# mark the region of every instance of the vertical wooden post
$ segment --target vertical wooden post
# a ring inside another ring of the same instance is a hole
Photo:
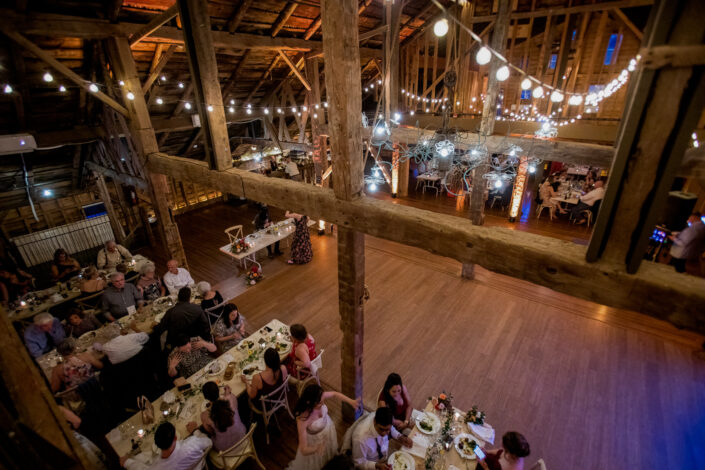
[[[123,99],[128,111],[130,131],[134,140],[138,147],[149,186],[150,197],[158,222],[162,242],[168,257],[178,260],[183,267],[187,267],[187,262],[177,225],[174,219],[168,200],[169,188],[167,176],[146,171],[145,159],[148,155],[159,152],[159,148],[137,72],[134,60],[132,56],[129,44],[126,38],[111,38],[108,42],[108,48],[112,66],[118,79],[123,80],[125,84],[121,89]],[[128,92],[133,92],[134,100],[129,100],[125,97]]]
[[[587,261],[595,261],[600,257],[607,261],[626,264],[627,272],[633,273],[638,270],[650,236],[664,205],[678,167],[690,142],[690,135],[700,119],[705,101],[705,71],[699,66],[648,68],[648,59],[643,59],[630,80],[628,97],[617,142],[617,147],[607,186],[587,253]],[[673,54],[677,56],[681,47],[700,45],[705,37],[705,25],[699,17],[702,6],[700,0],[685,0],[681,2],[659,2],[653,7],[643,44],[647,49],[664,45],[672,46]]]
[[[97,172],[92,172],[96,180],[96,184],[99,195],[104,204],[109,217],[110,224],[117,242],[121,244],[124,242],[125,236],[124,230],[116,213],[103,175]]]
[[[483,107],[480,131],[482,135],[492,135],[495,123],[497,100],[500,82],[496,80],[496,72],[501,64],[494,57],[490,63],[487,90]],[[484,209],[486,197],[485,180],[482,176],[489,171],[489,161],[487,160],[472,171],[472,186],[469,217],[474,225],[484,225]],[[506,47],[506,41],[510,15],[510,0],[499,0],[498,12],[491,38],[490,45],[493,49],[503,54]],[[475,270],[464,266],[462,270],[463,277],[471,279]]]
[[[321,6],[323,49],[326,60],[325,76],[329,107],[329,129],[334,169],[333,174],[335,196],[341,199],[352,200],[362,196],[364,163],[362,158],[361,107],[361,86],[357,12],[358,0],[322,0]],[[364,314],[363,305],[364,289],[364,234],[341,226],[338,230],[338,272],[340,327],[343,332],[341,375],[341,392],[352,397],[361,397],[363,390],[362,360],[363,354]],[[357,413],[349,405],[344,405],[343,412],[345,418],[352,421]]]
[[[189,61],[189,67],[194,85],[197,107],[204,132],[204,146],[206,157],[213,169],[224,170],[232,167],[232,159],[222,96],[219,82],[217,65],[212,38],[208,5],[205,0],[178,0],[179,13],[184,29],[183,37]]]

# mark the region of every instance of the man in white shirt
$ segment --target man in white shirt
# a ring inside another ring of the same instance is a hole
[[[356,427],[352,437],[352,454],[356,469],[372,470],[377,469],[384,470],[388,469],[387,461],[389,449],[389,438],[397,440],[407,447],[412,447],[411,439],[397,431],[393,426],[393,416],[391,410],[387,407],[379,407],[374,414],[370,414],[366,417]]]
[[[302,178],[296,163],[292,161],[290,157],[286,157],[286,162],[285,171],[287,175],[289,175],[290,179],[297,181],[302,181]]]
[[[128,470],[199,470],[204,468],[205,456],[212,446],[212,440],[199,431],[195,431],[191,436],[181,441],[177,441],[176,430],[170,422],[164,422],[157,428],[154,438],[155,445],[161,450],[161,454],[154,459],[151,464],[144,463],[146,459],[141,454],[132,459],[125,456],[120,458],[121,465]],[[191,421],[187,426],[187,431],[191,434],[197,427],[197,423]]]
[[[149,340],[149,336],[145,333],[140,332],[136,333],[130,333],[118,336],[105,343],[101,347],[102,351],[105,353],[112,364],[118,364],[126,361],[138,354]]]
[[[190,274],[186,269],[180,268],[177,260],[170,260],[167,264],[168,272],[163,277],[165,285],[171,295],[177,295],[180,289],[184,287],[191,287],[195,285],[195,283]]]
[[[581,218],[575,223],[581,224],[586,222],[586,219],[581,217],[582,212],[593,207],[596,202],[603,199],[605,192],[603,181],[599,180],[595,184],[593,190],[580,197],[580,201],[571,210],[571,217],[576,219]]]
[[[114,269],[119,264],[129,260],[132,258],[132,254],[126,248],[118,244],[113,240],[106,242],[104,248],[98,252],[97,261],[97,269]]]

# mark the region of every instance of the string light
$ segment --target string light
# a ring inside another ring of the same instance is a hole
[[[60,85],[59,90],[59,92],[63,93],[66,92],[66,87],[64,85]]]
[[[510,72],[508,66],[504,65],[497,70],[496,75],[496,79],[501,82],[506,80],[509,78]]]
[[[186,102],[184,105],[185,109],[189,110],[193,107],[192,106],[190,102]]]
[[[538,86],[533,90],[532,95],[535,98],[540,98],[543,96],[544,92],[543,88],[540,86]]]
[[[126,83],[122,80],[121,80],[117,83],[119,83],[119,86],[124,86],[125,84]]]
[[[161,81],[165,82],[167,79],[165,75],[163,75],[159,78],[161,78]]]
[[[561,94],[558,90],[554,90],[551,94],[550,99],[552,102],[562,102],[564,98],[563,94]]]
[[[229,113],[233,113],[235,112],[235,108],[231,106],[231,107],[228,108]]]
[[[283,112],[284,111],[280,108],[277,108],[277,113],[282,114]]]
[[[573,95],[569,98],[568,103],[570,105],[576,106],[581,104],[583,100],[582,96],[578,95]]]
[[[268,108],[264,108],[263,112],[264,112],[265,115],[268,115],[269,114],[269,110]]]
[[[178,88],[182,89],[184,88],[184,84],[181,82],[178,83]]]
[[[92,93],[97,93],[99,90],[98,86],[94,83],[91,83],[89,86],[89,91],[94,92]]]
[[[235,105],[235,100],[233,99],[230,100],[230,105]]]
[[[54,78],[50,72],[45,72],[45,73],[43,76],[43,80],[48,83],[52,82]]]
[[[483,65],[488,64],[491,59],[491,53],[489,49],[487,47],[483,46],[478,51],[476,55],[476,60],[478,64]]]
[[[162,105],[163,103],[163,99],[161,97],[157,97],[156,100],[155,100],[158,105]]]
[[[526,90],[530,89],[532,85],[532,81],[530,79],[526,78],[525,77],[521,83],[521,88],[522,90]]]
[[[126,94],[126,98],[131,101],[135,99],[135,96],[131,91]]]
[[[434,33],[437,37],[442,37],[446,35],[449,29],[449,25],[447,19],[441,19],[436,22],[433,29]]]

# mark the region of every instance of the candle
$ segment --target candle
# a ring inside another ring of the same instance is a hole
[[[139,429],[137,432],[139,438],[142,438],[144,436],[145,432],[143,429]]]

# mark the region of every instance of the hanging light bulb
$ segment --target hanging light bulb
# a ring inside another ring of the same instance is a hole
[[[532,85],[532,81],[528,78],[524,78],[524,79],[521,83],[521,88],[522,90],[526,90],[530,89]]]
[[[63,93],[66,92],[67,89],[66,88],[64,85],[61,85],[59,88],[59,92]]]
[[[184,84],[181,82],[178,83],[178,88],[182,89],[184,88]]]
[[[436,22],[434,26],[434,34],[438,37],[442,37],[446,35],[448,31],[449,27],[447,19],[441,19]]]
[[[291,109],[293,113],[296,113],[297,112],[297,108],[296,107],[292,107]]]
[[[479,49],[476,55],[476,60],[478,64],[483,65],[488,64],[491,59],[491,54],[490,50],[486,47],[483,46],[483,47]]]
[[[308,107],[304,105],[302,108],[302,109],[305,113],[308,109]]]
[[[376,191],[377,187],[378,186],[374,183],[370,183],[368,186],[369,190],[372,191]]]
[[[551,93],[550,98],[552,102],[562,102],[564,98],[564,95],[557,90],[555,90]]]
[[[412,110],[410,112],[411,117],[412,116],[416,113]]]
[[[247,108],[246,111],[247,114],[250,115],[252,114],[252,110],[251,108]]]
[[[53,77],[51,73],[50,72],[46,72],[43,76],[43,80],[48,83],[53,81]]]
[[[494,186],[496,188],[501,188],[502,186],[502,181],[498,179],[498,180],[495,181]]]
[[[185,109],[189,110],[193,107],[192,106],[190,102],[186,102],[184,106],[185,108]]]
[[[233,99],[230,100],[230,105],[235,105],[235,100]]]
[[[131,91],[126,94],[126,98],[131,101],[135,99],[135,96]]]
[[[535,165],[530,165],[528,169],[529,173],[535,173],[536,169]]]
[[[264,112],[265,115],[268,115],[269,114],[269,110],[268,108],[264,108],[263,112]]]
[[[535,98],[540,98],[543,96],[544,92],[543,88],[540,86],[538,86],[533,90],[532,95]]]
[[[283,114],[283,110],[281,108],[277,108],[277,113],[281,114],[282,112]]]
[[[123,80],[120,80],[119,82],[119,86],[124,86],[125,84]]]
[[[163,75],[159,78],[161,78],[161,81],[166,81],[166,77],[167,76]]]
[[[581,95],[572,95],[569,99],[569,105],[573,105],[576,106],[581,104],[583,99]]]
[[[156,98],[156,103],[160,105],[163,104],[163,99],[160,97]]]
[[[94,93],[98,92],[99,90],[98,86],[94,83],[91,83],[89,86],[89,90]]]
[[[229,113],[231,113],[231,114],[235,112],[235,108],[231,106],[231,107],[228,108]]]
[[[213,107],[212,105],[208,105],[207,108],[208,112],[212,112],[214,108]]]
[[[510,73],[509,67],[506,65],[504,65],[497,70],[496,75],[496,79],[501,82],[506,80],[509,77]]]

